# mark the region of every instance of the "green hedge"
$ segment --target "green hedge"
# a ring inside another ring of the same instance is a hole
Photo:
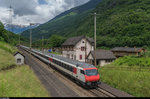
[[[124,56],[126,57],[122,57],[118,59],[115,61],[114,61],[113,65],[118,66],[126,65],[131,66],[139,66],[146,67],[150,67],[150,57],[142,57],[128,56]]]

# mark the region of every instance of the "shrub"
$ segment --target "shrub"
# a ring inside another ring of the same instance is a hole
[[[113,64],[114,65],[119,66],[123,65],[132,66],[139,66],[146,67],[150,67],[150,58],[148,57],[142,57],[128,56],[124,56],[126,57],[122,57],[116,60]]]

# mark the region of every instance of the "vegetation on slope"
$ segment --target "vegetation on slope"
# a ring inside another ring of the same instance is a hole
[[[5,69],[3,68],[8,68],[14,65],[15,65],[15,60],[13,56],[11,56],[13,55],[4,50],[0,49],[0,54],[1,52],[0,58],[1,62],[0,60],[0,70]]]
[[[15,59],[13,56],[13,55],[17,50],[16,48],[4,42],[0,42],[0,97],[48,97],[48,93],[47,92],[43,87],[38,79],[34,74],[32,70],[27,66],[23,65],[24,66],[16,66]]]
[[[150,45],[150,40],[149,42],[150,34],[150,28],[149,30],[150,24],[150,11],[149,0],[102,0],[96,8],[92,11],[88,10],[89,11],[85,11],[81,14],[74,15],[70,16],[68,16],[58,21],[54,22],[47,23],[34,30],[35,34],[34,33],[35,38],[39,37],[42,35],[48,36],[48,37],[55,33],[55,34],[60,35],[67,37],[81,35],[86,35],[92,37],[94,37],[94,17],[89,13],[93,13],[95,12],[99,14],[101,14],[97,16],[97,45],[98,47],[103,46],[111,48],[113,47],[120,46],[126,46],[133,47],[135,46],[140,47],[145,45],[148,46]]]
[[[100,74],[101,78],[101,81],[107,83],[109,85],[110,85],[115,88],[119,89],[128,93],[134,96],[139,97],[150,97],[150,93],[149,88],[150,90],[150,83],[149,85],[150,81],[150,73],[148,69],[140,69],[140,68],[136,66],[132,67],[127,67],[127,66],[124,68],[125,67],[119,68],[120,67],[112,68],[112,65],[108,65],[108,66],[103,67],[99,69]]]
[[[41,39],[42,36],[46,37],[47,38],[48,38],[54,34],[59,35],[66,37],[70,37],[68,36],[73,35],[75,34],[76,36],[76,29],[80,27],[80,25],[86,17],[90,12],[91,10],[95,8],[98,3],[102,1],[100,0],[92,0],[86,4],[83,5],[72,9],[65,12],[57,16],[52,20],[51,20],[48,22],[39,26],[38,28],[33,29],[33,34],[34,40]],[[24,32],[21,35],[25,37],[29,37],[29,30]]]
[[[150,36],[150,29],[149,31],[150,23],[150,11],[149,0],[103,0],[103,2],[99,4],[95,10],[97,13],[101,14],[101,16],[98,16],[97,21],[98,25],[97,29],[98,33],[98,46],[104,45],[107,46],[111,47],[112,46],[132,46],[130,47],[139,46],[145,46],[143,45],[149,46],[150,44],[149,40],[148,40]]]
[[[4,25],[0,22],[0,41],[6,42],[12,45],[20,44],[19,43],[19,35],[17,35],[4,29]],[[28,42],[27,41],[25,38],[21,37],[20,38],[21,43],[22,42],[26,42],[24,41]]]
[[[149,0],[103,0],[96,8],[93,12],[92,10],[93,14],[95,12],[99,14],[101,14],[97,16],[97,46],[115,47],[118,46],[127,46],[131,47],[138,46],[145,46],[143,45],[149,46],[150,44],[149,40],[148,40],[150,36],[150,29],[149,31],[150,23],[150,16],[149,11],[150,13],[149,6]],[[94,29],[93,28],[94,24],[92,16],[88,16],[76,31],[79,34],[84,32],[89,34],[86,34],[92,37],[93,37],[94,33],[93,34]]]
[[[13,45],[10,45],[4,42],[0,41],[0,49],[2,49],[12,54],[14,54],[17,50],[17,48],[12,46]]]
[[[50,38],[41,40],[35,41],[32,46],[35,48],[41,48],[39,49],[44,48],[54,48],[52,47],[57,48],[61,46],[61,44],[67,39],[65,37],[57,35],[52,35]],[[43,44],[42,45],[42,43],[43,43]]]
[[[142,57],[128,56],[124,56],[126,57],[122,57],[116,60],[113,64],[115,66],[120,66],[124,65],[129,66],[137,66],[146,67],[150,67],[150,57]]]
[[[31,69],[27,66],[16,66],[18,67],[5,71],[1,71],[0,74],[0,82],[1,86],[0,87],[0,97],[49,97],[47,92],[41,84],[40,82]]]
[[[18,50],[16,48],[4,42],[0,42],[0,54],[1,52],[0,57],[0,61],[1,59],[0,64],[0,70],[6,68],[8,68],[14,65],[15,65],[15,60],[12,54],[13,54]]]

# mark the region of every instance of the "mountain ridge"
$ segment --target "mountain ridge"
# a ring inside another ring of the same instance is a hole
[[[41,39],[41,36],[45,36],[43,37],[47,38],[56,33],[57,34],[60,34],[60,31],[59,33],[56,31],[61,29],[60,28],[64,30],[65,33],[66,30],[64,29],[70,26],[75,26],[76,28],[78,24],[71,24],[77,22],[79,23],[81,18],[81,22],[84,16],[85,17],[86,17],[88,13],[89,12],[95,8],[97,4],[101,2],[101,0],[90,0],[90,1],[83,5],[73,8],[62,13],[51,20],[47,22],[44,24],[42,24],[38,27],[34,29],[33,28],[33,36],[34,36],[33,40]],[[30,30],[28,30],[20,34],[23,36],[28,38],[29,37],[29,33],[27,32]],[[62,20],[57,20],[61,18],[65,18]],[[35,35],[34,33],[35,31],[36,33]],[[80,17],[80,19],[77,18]],[[61,27],[60,25],[61,23]],[[69,24],[66,24],[67,23]],[[63,36],[63,33],[62,34]]]
[[[22,32],[27,30],[31,28],[32,29],[37,27],[41,24],[36,24],[30,27],[29,25],[14,25],[4,24],[5,29],[16,34],[18,34],[22,33]]]

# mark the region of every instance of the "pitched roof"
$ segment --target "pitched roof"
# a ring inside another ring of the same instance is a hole
[[[16,54],[21,54],[24,58],[26,57],[22,54],[23,53],[17,52],[12,56],[18,55]]]
[[[69,46],[67,45],[72,46],[70,45],[75,46],[81,39],[85,38],[93,45],[94,44],[94,40],[91,38],[83,36],[79,36],[77,37],[73,37],[66,40],[62,45],[63,46]]]
[[[113,54],[114,53],[109,50],[96,50],[96,59],[116,59],[115,55]],[[94,51],[91,51],[88,56],[91,54],[92,54],[93,59],[94,57]]]
[[[116,47],[111,50],[112,51],[118,51],[131,52],[139,52],[141,50],[145,48],[132,48],[120,47]]]

